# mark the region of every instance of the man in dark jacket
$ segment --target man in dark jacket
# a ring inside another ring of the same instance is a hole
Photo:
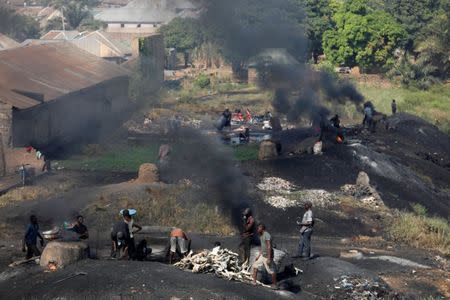
[[[37,240],[38,236],[40,239],[40,243],[42,248],[44,244],[44,240],[42,236],[39,231],[39,227],[37,218],[35,215],[31,215],[30,218],[30,223],[27,227],[22,246],[22,251],[25,252],[26,250],[26,259],[30,259],[34,256],[39,256],[42,254],[41,253],[37,246]]]
[[[256,229],[255,226],[255,222],[253,217],[252,212],[249,208],[246,208],[243,212],[243,216],[244,228],[243,232],[241,235],[241,242],[239,246],[240,252],[240,258],[242,263],[249,263],[251,248],[252,241],[254,238]]]

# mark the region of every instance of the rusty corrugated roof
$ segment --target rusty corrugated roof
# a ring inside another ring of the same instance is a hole
[[[119,76],[125,76],[130,74],[124,68],[95,56],[67,42],[40,45],[34,45],[0,52],[0,101],[21,109],[28,108],[38,104],[38,101],[14,92],[14,90],[39,94],[43,95],[45,101],[50,101],[62,95],[82,89]]]
[[[3,50],[14,48],[20,46],[20,44],[14,40],[5,35],[1,33],[0,34],[0,51]]]

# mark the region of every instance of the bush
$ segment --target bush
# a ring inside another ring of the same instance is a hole
[[[195,80],[195,85],[203,89],[209,87],[211,83],[210,77],[204,74],[200,74]]]
[[[450,226],[448,221],[442,218],[434,217],[430,217],[426,215],[426,210],[422,205],[415,204],[413,207],[414,213],[406,212],[399,212],[394,218],[392,223],[388,227],[387,231],[389,238],[395,241],[406,243],[415,247],[430,250],[438,251],[445,255],[450,254]]]

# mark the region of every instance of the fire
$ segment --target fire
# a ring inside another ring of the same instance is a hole
[[[57,269],[57,264],[54,262],[49,262],[48,265],[48,269],[51,271],[56,271]]]

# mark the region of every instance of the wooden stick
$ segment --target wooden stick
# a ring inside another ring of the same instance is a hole
[[[35,256],[29,259],[26,259],[13,262],[10,265],[9,263],[9,267],[14,267],[24,264],[28,263],[37,259],[41,257],[39,256]]]

